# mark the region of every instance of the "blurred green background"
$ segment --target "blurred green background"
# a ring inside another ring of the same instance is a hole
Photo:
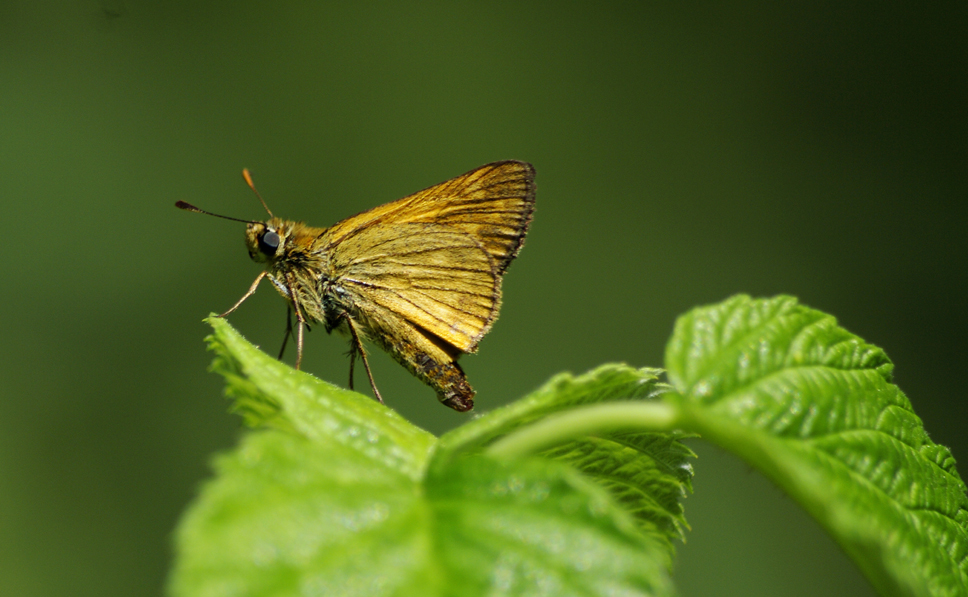
[[[6,271],[0,287],[0,595],[157,595],[170,565],[172,529],[204,478],[212,453],[232,447],[241,431],[208,367],[202,318],[237,301],[260,270],[245,255],[242,225],[177,211],[175,199],[244,219],[264,216],[239,174],[247,166],[274,213],[322,226],[498,159],[534,162],[538,175],[537,213],[526,248],[506,276],[503,315],[476,355],[462,360],[483,411],[515,399],[561,370],[583,371],[610,360],[659,367],[676,315],[736,293],[797,295],[806,304],[835,314],[845,327],[889,351],[897,377],[935,441],[952,447],[966,474],[966,284],[968,273],[968,6],[964,2],[664,3],[309,3],[79,1],[0,3],[0,180]],[[695,494],[685,501],[691,531],[674,573],[682,595],[864,595],[871,589],[838,547],[769,482],[716,449],[697,441]],[[380,352],[371,362],[390,406],[436,434],[467,420],[436,403],[433,393]],[[285,306],[268,285],[229,318],[249,338],[275,352],[282,337]],[[343,385],[347,375],[346,342],[319,330],[308,336],[304,369]]]

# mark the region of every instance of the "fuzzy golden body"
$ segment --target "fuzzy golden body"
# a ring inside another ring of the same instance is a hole
[[[456,361],[461,354],[474,351],[495,320],[500,309],[502,276],[523,244],[534,209],[534,168],[523,162],[507,161],[489,164],[408,197],[365,211],[324,229],[273,217],[264,222],[248,222],[245,239],[251,258],[266,263],[266,269],[231,311],[253,292],[263,276],[268,278],[288,303],[297,320],[297,368],[302,354],[302,327],[307,324],[322,323],[328,332],[336,329],[351,339],[351,387],[353,358],[361,356],[378,399],[361,338],[375,342],[426,384],[434,388],[441,403],[463,412],[473,407],[474,392]]]

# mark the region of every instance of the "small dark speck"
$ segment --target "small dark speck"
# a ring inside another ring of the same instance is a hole
[[[101,0],[100,5],[101,11],[104,17],[108,20],[113,20],[125,16],[127,12],[124,2],[120,0]]]

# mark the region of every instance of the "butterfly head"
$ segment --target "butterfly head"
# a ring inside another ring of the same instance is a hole
[[[273,218],[265,222],[251,222],[246,225],[246,244],[250,257],[255,261],[261,263],[276,259],[282,255],[285,245],[285,241],[288,235],[288,228],[279,218]]]

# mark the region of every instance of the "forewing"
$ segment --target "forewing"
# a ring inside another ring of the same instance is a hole
[[[472,352],[497,315],[500,301],[500,278],[493,259],[473,237],[449,226],[427,223],[404,223],[382,220],[349,236],[330,250],[330,262],[335,281],[353,295],[356,305],[373,321],[392,320],[381,316],[379,310],[384,309],[441,338],[462,352]]]
[[[330,246],[336,246],[374,226],[382,224],[431,223],[451,227],[472,237],[492,259],[498,275],[503,274],[522,246],[533,214],[535,197],[534,168],[529,164],[517,161],[503,161],[485,165],[467,173],[404,198],[375,208],[347,219],[330,228],[326,238]]]

